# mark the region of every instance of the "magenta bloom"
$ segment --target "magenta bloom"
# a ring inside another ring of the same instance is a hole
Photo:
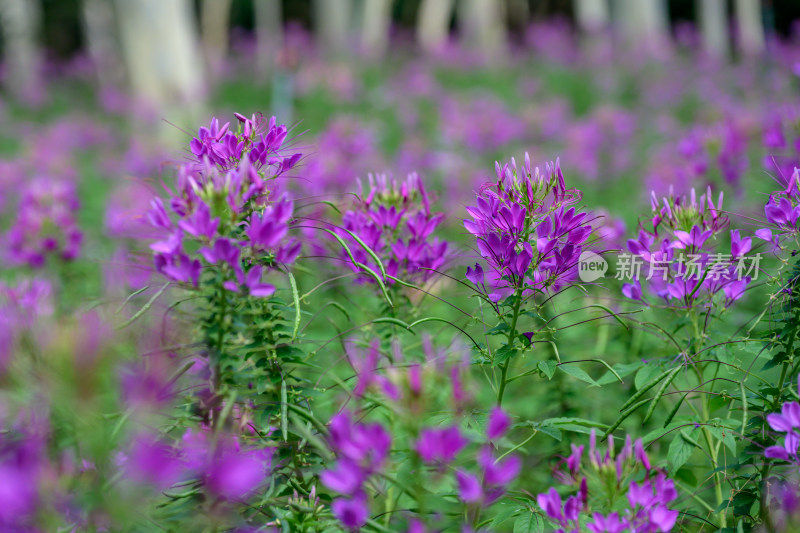
[[[427,428],[422,430],[416,445],[416,449],[423,461],[430,464],[436,463],[446,465],[453,461],[459,453],[468,443],[467,439],[463,437],[457,427],[453,427],[437,429],[431,428]]]
[[[491,440],[495,440],[500,438],[505,435],[509,428],[511,423],[511,421],[507,414],[499,407],[494,407],[490,413],[487,428],[487,437]]]
[[[652,218],[645,219],[640,225],[638,239],[628,241],[627,263],[640,265],[625,269],[617,275],[632,282],[623,284],[622,294],[632,300],[645,301],[643,286],[667,304],[684,307],[713,305],[715,295],[721,292],[725,295],[725,305],[729,306],[743,295],[753,277],[748,275],[750,263],[745,256],[752,249],[752,238],[741,236],[739,230],[730,231],[731,252],[728,256],[714,250],[713,245],[730,223],[722,211],[722,194],[714,201],[710,189],[698,198],[693,189],[688,197],[668,196],[659,201],[654,192],[651,200]]]
[[[365,525],[369,516],[369,510],[364,496],[349,499],[343,498],[338,498],[334,500],[331,507],[334,515],[345,527],[351,530],[356,530]]]
[[[221,498],[232,500],[240,500],[251,494],[258,488],[268,482],[268,477],[271,464],[271,449],[240,450],[230,449],[220,454],[208,465],[205,475],[205,485],[208,491]]]
[[[497,183],[481,190],[474,205],[466,208],[471,218],[464,221],[464,227],[475,237],[478,252],[490,269],[486,275],[479,266],[468,269],[467,278],[494,303],[520,289],[544,291],[551,286],[557,290],[577,277],[577,262],[585,243],[592,231],[585,212],[580,212],[570,205],[580,200],[580,192],[566,189],[558,161],[545,167],[544,172],[532,167],[527,153],[524,168],[518,169],[514,160],[502,167],[496,162]]]
[[[353,236],[354,234],[377,255],[389,275],[402,278],[410,276],[424,281],[430,279],[447,261],[448,243],[432,235],[443,220],[444,214],[431,211],[430,200],[421,179],[415,172],[408,175],[405,181],[399,183],[390,179],[385,175],[369,176],[368,187],[361,187],[362,199],[342,215],[342,227],[332,228],[347,244],[356,262],[365,265],[380,276],[381,271],[374,259]],[[362,272],[362,267],[354,263],[350,255],[342,250],[340,257],[356,272]],[[360,282],[374,283],[374,279],[362,273],[358,278]],[[393,280],[387,278],[386,283],[393,284]]]
[[[481,501],[484,495],[480,480],[478,478],[471,474],[462,470],[456,470],[456,476],[460,499],[467,503],[475,503]]]
[[[256,297],[267,297],[274,293],[275,287],[260,280],[264,269],[294,262],[301,250],[301,242],[287,236],[293,213],[293,203],[275,193],[274,179],[293,168],[301,154],[286,153],[282,147],[287,135],[287,126],[277,125],[274,117],[267,122],[261,114],[248,118],[237,114],[238,128],[232,129],[230,123],[220,126],[218,119],[212,119],[210,126],[202,128],[189,145],[197,159],[178,167],[174,190],[168,202],[170,213],[160,198],[153,199],[147,217],[150,223],[161,235],[152,246],[156,270],[170,279],[198,286],[203,266],[214,265],[213,271],[224,271],[223,287],[233,292],[245,292]]]

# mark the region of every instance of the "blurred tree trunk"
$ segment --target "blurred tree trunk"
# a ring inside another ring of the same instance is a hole
[[[367,56],[375,59],[383,57],[388,49],[392,17],[392,0],[363,0],[362,30],[361,41],[361,45]]]
[[[257,61],[259,73],[262,78],[268,78],[275,64],[277,55],[282,47],[283,39],[282,8],[281,0],[254,0],[255,24],[257,44]]]
[[[582,31],[587,34],[593,34],[606,29],[609,23],[610,19],[608,0],[575,0],[574,7],[575,15],[579,26]]]
[[[99,84],[104,89],[121,87],[124,73],[120,68],[119,55],[119,49],[114,29],[114,11],[110,0],[82,0],[82,22],[88,50],[94,64]]]
[[[507,37],[505,23],[504,3],[497,0],[461,0],[458,5],[458,12],[459,30],[463,44],[468,47],[480,52],[487,58],[494,60],[501,60],[506,51]]]
[[[707,54],[718,59],[723,59],[729,56],[729,42],[727,12],[727,4],[726,0],[700,0],[697,6],[699,10],[698,16],[701,28],[703,47]]]
[[[656,53],[669,42],[669,24],[667,16],[667,9],[664,0],[616,0],[613,4],[614,10],[613,14],[620,32],[621,36],[627,45],[646,50],[652,53]]]
[[[735,5],[735,12],[741,50],[744,54],[751,55],[757,55],[763,53],[765,49],[765,33],[760,0],[736,0]]]
[[[422,49],[427,52],[436,52],[447,43],[450,33],[450,24],[455,3],[455,0],[422,0],[417,15],[416,28],[417,40]]]
[[[190,0],[117,0],[117,13],[123,54],[132,91],[138,99],[152,106],[162,116],[196,120],[196,115],[202,109],[203,81],[203,64],[195,19]]]
[[[348,50],[348,42],[350,35],[353,11],[352,0],[314,0],[314,25],[322,50],[334,56],[341,57],[345,56]]]
[[[510,27],[524,32],[529,24],[531,16],[530,7],[527,0],[507,0],[505,4],[506,19]]]
[[[31,103],[37,103],[43,95],[43,89],[40,78],[41,55],[37,41],[41,23],[41,8],[37,0],[0,0],[0,22],[2,29],[4,48],[4,57],[7,71],[6,82],[11,93],[24,102]]]
[[[215,74],[221,71],[227,56],[229,45],[229,25],[232,0],[203,0],[201,14],[201,30],[206,62],[210,72]]]

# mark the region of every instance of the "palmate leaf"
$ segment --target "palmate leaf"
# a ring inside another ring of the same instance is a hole
[[[674,471],[675,472],[680,469],[688,460],[697,444],[692,439],[688,438],[684,435],[683,431],[679,431],[669,446],[667,458]]]
[[[529,511],[525,511],[514,521],[513,533],[540,533],[544,531],[545,523],[543,519],[539,514]]]

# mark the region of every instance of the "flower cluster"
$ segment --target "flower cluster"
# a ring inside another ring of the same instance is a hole
[[[225,434],[219,435],[215,441],[206,427],[196,431],[187,430],[180,442],[175,446],[171,446],[161,440],[148,435],[141,435],[133,439],[129,452],[119,457],[118,464],[131,480],[163,490],[178,482],[193,479],[199,480],[208,495],[216,499],[237,501],[246,498],[267,481],[272,462],[272,448],[243,448],[236,437]]]
[[[5,236],[7,257],[10,263],[27,265],[34,268],[44,267],[48,257],[53,257],[67,261],[75,259],[79,255],[84,233],[77,226],[76,215],[79,208],[79,202],[74,183],[68,180],[45,177],[39,177],[25,184],[21,194],[16,216]]]
[[[581,516],[591,516],[585,527],[593,533],[615,533],[630,532],[653,533],[672,531],[679,512],[669,508],[670,503],[678,497],[673,481],[653,468],[640,440],[633,443],[628,435],[621,453],[615,455],[613,437],[609,438],[607,451],[604,455],[596,448],[596,435],[592,432],[587,467],[583,465],[583,446],[572,445],[572,454],[562,462],[567,470],[555,472],[555,477],[564,483],[578,486],[577,492],[562,503],[561,495],[555,488],[538,495],[538,504],[558,527],[558,533],[576,533],[580,531]],[[605,514],[596,510],[605,504],[618,510]],[[638,482],[631,479],[641,469],[645,470],[645,478]],[[623,502],[623,496],[628,501],[626,506]],[[618,511],[624,506],[624,512]]]
[[[300,252],[301,242],[286,236],[293,213],[293,204],[285,198],[275,198],[274,180],[294,167],[301,154],[284,153],[283,144],[287,136],[286,125],[277,125],[274,116],[268,123],[260,114],[248,119],[238,114],[239,129],[234,133],[227,122],[223,127],[214,118],[208,128],[203,127],[191,142],[191,151],[198,158],[178,168],[176,188],[169,201],[169,209],[178,221],[173,221],[160,197],[154,199],[148,215],[151,224],[164,232],[165,237],[151,245],[155,258],[156,270],[170,279],[197,286],[204,265],[215,265],[223,278],[223,285],[228,291],[238,292],[244,290],[256,297],[270,296],[275,287],[262,281],[263,269],[293,262]]]
[[[722,254],[712,249],[712,245],[723,235],[729,224],[728,217],[722,212],[723,194],[719,195],[715,205],[710,188],[698,198],[693,188],[689,197],[676,196],[671,193],[659,201],[656,195],[652,193],[652,217],[641,223],[638,238],[629,240],[627,246],[633,257],[627,268],[641,268],[641,262],[647,265],[646,283],[650,292],[665,301],[688,307],[696,306],[704,301],[708,303],[715,294],[722,292],[728,305],[741,297],[753,277],[752,268],[746,268],[745,256],[752,248],[752,238],[741,236],[738,230],[730,231],[730,254]],[[639,279],[622,287],[623,294],[630,299],[643,300],[641,277],[637,271],[633,277]],[[618,272],[616,277],[621,278],[624,273]]]
[[[785,181],[787,176],[791,176],[795,167],[800,166],[800,133],[797,128],[800,113],[797,106],[793,105],[787,108],[777,109],[764,119],[762,130],[762,143],[769,153],[764,157],[763,165],[767,170],[774,173]]]
[[[391,447],[391,436],[380,424],[374,423],[369,424],[356,421],[354,413],[342,411],[330,421],[330,444],[338,459],[332,468],[323,472],[320,476],[321,482],[330,489],[345,496],[335,499],[332,504],[332,512],[344,526],[350,529],[359,528],[365,524],[369,516],[369,508],[364,487],[370,476],[380,471]]]
[[[798,230],[797,222],[800,215],[800,168],[795,167],[784,189],[772,192],[764,208],[765,216],[767,223],[771,224],[772,228],[768,227],[757,230],[755,234],[761,239],[772,243],[774,249],[778,248],[783,237],[796,234]],[[772,229],[776,230],[774,234]]]
[[[0,506],[0,529],[4,531],[35,531],[33,521],[36,509],[47,504],[44,500],[44,486],[47,481],[48,474],[54,474],[53,468],[48,462],[45,445],[46,440],[33,429],[31,423],[26,420],[24,431],[20,426],[6,433],[0,443],[0,495],[4,503]]]
[[[518,456],[496,457],[492,445],[488,444],[480,449],[477,456],[477,464],[480,469],[480,476],[461,469],[456,471],[456,476],[460,499],[470,505],[487,506],[494,502],[505,492],[507,487],[518,475],[521,469],[522,462]],[[505,436],[510,427],[510,419],[506,413],[497,406],[490,413],[486,430],[487,441],[496,441]]]
[[[444,217],[443,213],[431,211],[431,202],[420,177],[413,172],[403,181],[399,183],[385,175],[369,175],[366,186],[359,181],[360,197],[355,206],[343,214],[341,227],[334,230],[347,243],[352,255],[342,252],[341,258],[348,263],[355,272],[362,272],[362,267],[355,263],[363,264],[379,275],[380,270],[371,254],[359,243],[359,239],[376,254],[384,266],[387,274],[394,277],[408,276],[426,281],[434,275],[436,270],[443,266],[447,257],[448,243],[432,236]],[[359,279],[365,281],[373,279],[362,274]]]
[[[489,267],[486,273],[480,264],[467,269],[467,278],[495,302],[512,294],[517,290],[534,291],[557,290],[576,278],[578,261],[584,245],[592,231],[587,214],[572,206],[581,199],[579,191],[567,188],[558,161],[546,165],[543,173],[538,167],[532,169],[529,157],[526,153],[524,167],[518,171],[516,163],[512,157],[510,165],[496,163],[497,182],[479,192],[476,206],[466,207],[472,220],[465,220],[464,226],[476,239],[479,253]]]
[[[774,413],[767,415],[767,421],[770,427],[775,431],[785,433],[783,446],[775,445],[766,448],[765,453],[766,458],[776,459],[784,461],[789,461],[800,465],[800,459],[798,459],[798,447],[800,447],[800,403],[792,401],[784,403],[781,409],[781,413]],[[800,377],[798,380],[798,391],[800,394]]]
[[[42,279],[23,279],[13,286],[0,282],[0,376],[11,359],[12,355],[22,333],[35,325],[38,318],[50,315],[53,311],[52,292],[52,287],[49,281]]]
[[[769,483],[773,488],[766,497],[768,501],[773,525],[781,531],[788,531],[789,522],[796,527],[800,522],[800,481],[797,476],[800,459],[797,454],[800,446],[800,403],[793,401],[783,403],[780,413],[772,413],[767,416],[767,422],[771,429],[784,434],[782,446],[778,444],[765,448],[764,453],[765,458],[772,459],[789,463],[788,476],[784,477],[787,472],[774,471]],[[798,390],[800,393],[800,378],[798,378]]]

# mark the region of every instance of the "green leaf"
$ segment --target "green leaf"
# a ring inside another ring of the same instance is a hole
[[[653,378],[661,372],[661,368],[658,364],[650,363],[645,363],[642,367],[636,374],[634,380],[634,384],[637,390],[639,390]]]
[[[717,439],[723,442],[723,444],[732,452],[730,453],[736,454],[736,441],[732,430],[722,427],[712,427],[706,426],[711,434]]]
[[[505,322],[500,322],[500,323],[488,330],[484,334],[493,336],[496,335],[507,334],[510,328]]]
[[[558,365],[556,361],[551,360],[547,361],[542,361],[538,362],[537,367],[541,371],[550,381],[555,373],[555,372]]]
[[[559,430],[587,434],[591,434],[592,429],[600,429],[604,431],[609,427],[607,425],[585,419],[574,417],[561,417],[548,419],[541,422],[541,427],[548,425]]]
[[[494,359],[493,363],[495,366],[501,364],[518,353],[517,349],[513,347],[508,345],[504,345],[494,353]]]
[[[631,374],[636,371],[644,365],[644,363],[640,361],[632,363],[619,363],[612,366],[618,375],[623,378]],[[600,385],[604,385],[618,381],[616,376],[612,372],[608,372],[595,381]]]
[[[587,373],[579,367],[575,365],[565,363],[558,366],[559,369],[565,373],[582,381],[588,383],[592,386],[599,386],[597,382]]]
[[[498,527],[513,518],[513,516],[517,513],[518,509],[516,506],[510,505],[499,505],[500,509],[498,513],[495,516],[492,522],[492,530],[498,530]]]
[[[561,431],[557,428],[549,424],[543,424],[538,426],[538,430],[543,433],[551,437],[560,442],[562,439],[562,435]]]
[[[540,515],[530,512],[526,512],[519,516],[514,523],[513,533],[540,533],[544,531],[544,522]]]
[[[690,441],[685,438],[682,432],[679,432],[673,440],[669,447],[667,458],[672,467],[675,472],[681,468],[688,460],[692,453],[694,446]]]

